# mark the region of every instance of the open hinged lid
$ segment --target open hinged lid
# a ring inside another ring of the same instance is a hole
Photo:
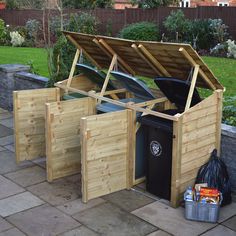
[[[121,39],[102,36],[84,34],[64,31],[65,36],[79,49],[82,49],[84,54],[93,64],[99,68],[109,68],[113,54],[116,54],[119,68],[119,70],[129,74],[136,75],[145,76],[153,79],[158,76],[167,77],[173,77],[185,81],[187,80],[192,69],[195,65],[199,65],[199,71],[196,83],[196,86],[213,90],[220,89],[224,89],[215,76],[192,47],[187,44],[153,42],[147,42]]]
[[[185,108],[189,92],[190,86],[190,84],[180,80],[173,78],[157,78],[153,80],[163,93],[168,99],[170,101],[176,105],[176,106],[179,110],[183,110]],[[191,107],[201,102],[201,99],[196,89],[194,89],[193,93],[190,107]]]

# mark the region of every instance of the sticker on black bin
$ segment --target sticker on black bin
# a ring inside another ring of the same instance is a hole
[[[158,157],[162,154],[162,147],[159,142],[155,141],[152,141],[150,144],[150,150],[153,156]]]

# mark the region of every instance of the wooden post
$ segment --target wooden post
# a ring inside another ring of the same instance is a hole
[[[128,142],[127,149],[127,165],[126,169],[127,179],[127,189],[129,189],[134,185],[135,177],[135,160],[136,134],[135,126],[136,122],[136,112],[132,110],[127,110],[128,132],[128,137],[127,144]]]
[[[69,87],[70,87],[74,74],[74,73],[76,66],[77,63],[81,52],[82,52],[82,49],[77,49],[75,54],[73,62],[71,68],[68,80],[66,86]],[[68,93],[68,89],[67,90],[66,88],[65,93]]]
[[[172,166],[171,185],[171,206],[173,207],[177,207],[179,204],[180,184],[181,185],[180,181],[181,179],[181,161],[182,141],[182,124],[183,120],[181,116],[177,122],[173,122],[173,135],[172,154]]]
[[[161,64],[142,44],[139,44],[138,48],[142,51],[143,55],[158,69],[164,76],[171,77],[171,75],[169,73]]]
[[[184,48],[180,48],[179,51],[187,60],[190,64],[192,66],[198,65],[197,64],[194,60]],[[207,76],[201,68],[199,68],[199,73],[200,75],[210,87],[211,89],[215,90],[215,86],[214,85]]]
[[[87,170],[87,148],[86,150],[87,144],[87,134],[86,117],[83,118],[82,117],[80,122],[81,128],[80,136],[81,148],[81,166],[82,190],[82,202],[87,203],[88,201],[88,196],[87,181],[88,183],[87,173],[86,168]]]
[[[196,83],[197,78],[199,70],[199,65],[195,65],[194,71],[192,79],[190,88],[187,100],[185,107],[185,111],[189,109],[191,104],[193,94]]]
[[[107,86],[108,83],[110,78],[110,74],[114,67],[117,62],[117,56],[116,53],[113,57],[107,73],[102,89],[100,95],[101,96],[103,97],[106,90]],[[99,100],[98,102],[100,105],[101,101],[101,100]]]

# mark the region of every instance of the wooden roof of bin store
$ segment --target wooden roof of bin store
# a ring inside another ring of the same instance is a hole
[[[113,56],[117,54],[117,59],[119,70],[134,76],[136,75],[148,77],[152,79],[160,76],[163,77],[174,77],[185,81],[189,79],[189,76],[194,66],[199,65],[199,69],[196,82],[196,86],[213,90],[220,89],[224,89],[217,79],[211,71],[196,52],[190,45],[185,44],[154,42],[127,40],[102,36],[77,33],[64,31],[65,36],[79,49],[82,49],[84,55],[99,69],[105,68],[108,69],[111,63]]]

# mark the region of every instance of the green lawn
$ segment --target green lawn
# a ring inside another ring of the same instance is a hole
[[[28,48],[6,47],[0,46],[0,64],[6,64],[15,63],[28,64],[32,62],[34,68],[40,75],[48,77],[47,54],[46,49],[36,48]],[[226,89],[225,96],[236,96],[236,60],[232,59],[212,57],[203,57],[203,59],[216,76]]]
[[[203,57],[204,62],[205,62],[214,74],[218,79],[222,85],[226,88],[226,92],[223,94],[226,96],[236,96],[236,61],[235,59],[231,59],[214,57]]]
[[[48,76],[47,53],[45,49],[39,48],[16,47],[12,47],[0,46],[0,64],[11,64],[15,63],[20,64],[33,64],[33,67],[35,71],[39,74],[43,76],[48,77]]]

